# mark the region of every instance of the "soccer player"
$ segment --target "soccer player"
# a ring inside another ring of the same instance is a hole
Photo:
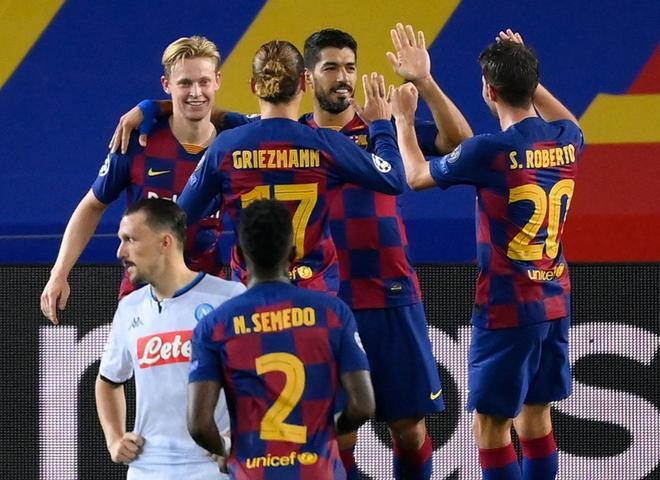
[[[416,190],[437,186],[443,189],[455,184],[470,184],[477,188],[478,249],[477,254],[479,268],[468,369],[468,408],[475,411],[474,432],[484,479],[555,479],[558,469],[558,456],[550,417],[550,402],[566,398],[572,392],[568,347],[570,319],[570,282],[561,242],[562,233],[574,188],[578,157],[583,145],[583,137],[575,117],[539,83],[537,57],[517,33],[507,30],[479,56],[482,72],[484,101],[499,120],[502,132],[490,135],[479,135],[465,142],[447,156],[425,160],[415,140],[413,123],[417,97],[413,86],[407,85],[394,92],[394,111],[408,182]],[[512,424],[519,436],[523,452],[522,474],[511,439]]]
[[[182,478],[194,480],[222,479],[217,463],[193,442],[186,429],[186,390],[192,331],[200,319],[228,299],[245,291],[244,285],[193,271],[186,266],[183,255],[186,224],[185,214],[175,203],[164,199],[142,199],[130,206],[122,218],[119,229],[120,244],[117,255],[126,269],[127,276],[135,284],[148,284],[120,300],[113,322],[112,330],[103,354],[96,383],[96,399],[98,416],[105,435],[107,447],[113,462],[129,464],[128,480],[178,480]],[[135,374],[137,404],[134,431],[126,432],[126,401],[122,385]],[[228,428],[228,413],[223,399],[211,413],[225,435]]]
[[[213,414],[221,388],[226,392],[232,429],[232,445],[227,464],[231,478],[244,480],[253,479],[346,479],[335,439],[335,431],[355,430],[374,414],[375,405],[366,356],[362,349],[351,311],[342,301],[329,295],[294,287],[289,280],[290,264],[296,256],[294,232],[288,208],[276,200],[258,200],[244,210],[239,229],[239,254],[244,257],[250,278],[248,292],[225,303],[202,320],[194,330],[188,396],[188,427],[191,435],[199,445],[222,457],[227,457],[228,449],[218,432]],[[334,422],[334,398],[341,383],[347,398],[346,407]]]
[[[353,184],[344,187],[336,200],[331,203],[331,230],[338,252],[341,283],[339,295],[353,310],[370,365],[376,397],[376,418],[387,423],[393,437],[394,478],[430,479],[432,471],[432,443],[426,430],[424,416],[444,410],[440,380],[431,347],[417,276],[409,258],[406,232],[396,198]],[[368,124],[371,120],[369,109],[360,107],[352,98],[357,75],[357,42],[348,33],[333,29],[325,29],[313,34],[306,40],[304,52],[307,81],[314,95],[314,110],[300,120],[314,127],[334,128],[368,151],[373,149]],[[388,52],[388,56],[395,70],[401,77],[417,86],[433,115],[436,123],[416,121],[417,138],[426,154],[447,153],[473,133],[460,112],[439,87],[431,75],[431,65],[423,34],[399,23],[390,32],[396,53]],[[341,454],[350,479],[359,479],[353,453],[356,437],[355,433],[340,437]]]
[[[298,122],[300,104],[305,88],[303,57],[289,41],[271,41],[261,46],[254,57],[251,86],[259,101],[261,116],[257,120],[221,133],[211,146],[200,165],[192,175],[178,201],[189,216],[189,222],[197,221],[214,198],[219,198],[223,209],[238,228],[242,209],[259,198],[274,198],[285,202],[292,212],[296,253],[291,272],[293,283],[302,287],[327,292],[337,292],[339,284],[336,250],[329,231],[329,208],[332,191],[348,182],[393,195],[401,192],[405,184],[401,162],[391,122],[391,108],[387,100],[383,77],[374,73],[363,82],[368,102],[375,117],[369,127],[375,153],[366,153],[343,135],[328,129],[313,129]],[[234,277],[245,281],[246,271],[234,248],[232,258]]]
[[[220,57],[216,46],[204,37],[182,37],[166,47],[162,59],[164,74],[161,79],[163,90],[172,97],[173,115],[159,119],[153,128],[149,145],[143,148],[137,143],[137,134],[132,135],[127,154],[110,153],[105,160],[92,187],[76,208],[67,226],[56,262],[41,297],[41,310],[54,324],[58,324],[57,311],[65,308],[70,292],[67,280],[69,273],[92,236],[107,206],[118,198],[122,191],[126,191],[129,205],[141,198],[165,197],[175,201],[206,148],[215,137],[216,131],[210,120],[211,108],[220,83]],[[190,227],[186,247],[186,260],[193,270],[219,274],[221,270],[216,246],[221,227],[219,218],[206,216]],[[120,287],[120,298],[136,288],[125,276]]]

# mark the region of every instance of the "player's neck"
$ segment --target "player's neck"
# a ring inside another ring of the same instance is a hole
[[[506,106],[498,106],[497,111],[500,124],[502,131],[507,129],[513,125],[522,121],[527,118],[536,117],[538,116],[532,104],[529,108],[517,108]]]
[[[204,147],[210,144],[217,134],[214,126],[210,121],[210,114],[202,120],[198,121],[190,121],[181,116],[173,115],[169,118],[170,127],[175,138],[182,144],[190,144]]]
[[[248,284],[248,288],[250,288],[261,283],[274,282],[290,283],[289,272],[289,264],[277,266],[271,269],[261,269],[256,267],[250,260],[246,258],[246,264],[248,272],[248,276],[249,280]]]
[[[198,273],[191,270],[186,266],[182,257],[169,265],[165,266],[162,272],[159,271],[158,280],[151,283],[152,292],[158,300],[162,300],[166,298],[170,298],[174,296],[175,292],[187,286],[197,277]]]
[[[341,129],[353,119],[355,115],[354,109],[350,106],[340,113],[332,113],[322,109],[319,104],[315,102],[313,114],[314,120],[319,127],[326,128],[332,128]]]
[[[261,119],[284,118],[296,121],[298,122],[300,102],[295,100],[288,103],[278,103],[276,104],[259,99],[260,109],[260,113]]]

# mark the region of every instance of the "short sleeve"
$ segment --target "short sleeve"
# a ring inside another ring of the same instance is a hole
[[[189,376],[189,383],[201,381],[216,381],[221,383],[221,360],[219,352],[217,350],[218,343],[213,340],[213,324],[214,312],[205,317],[198,323],[193,332]]]
[[[111,381],[115,383],[124,383],[132,377],[133,373],[133,363],[128,346],[128,340],[126,336],[127,329],[123,327],[121,317],[121,308],[119,308],[115,314],[113,321],[112,328],[104,349],[99,369],[99,374]]]
[[[131,163],[131,156],[118,154],[109,153],[105,159],[92,186],[92,190],[96,198],[101,202],[105,204],[109,204],[116,200],[120,195],[131,183],[130,171]]]

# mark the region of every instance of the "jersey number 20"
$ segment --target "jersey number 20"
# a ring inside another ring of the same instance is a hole
[[[561,218],[561,209],[563,198],[567,196],[566,207],[567,213],[574,190],[574,181],[570,179],[563,179],[556,183],[547,195],[541,186],[534,184],[528,184],[512,188],[509,193],[509,204],[525,200],[532,201],[534,206],[534,211],[527,223],[508,245],[507,256],[513,260],[532,261],[543,259],[543,250],[552,259],[557,257],[559,250],[558,238],[563,224],[563,218]],[[547,237],[545,243],[531,243],[537,234],[546,217],[548,214]]]

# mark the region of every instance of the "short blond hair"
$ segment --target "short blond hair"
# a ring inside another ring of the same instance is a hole
[[[215,70],[217,73],[220,69],[221,57],[217,47],[213,42],[202,36],[193,36],[189,37],[181,37],[168,45],[163,54],[161,63],[164,69],[164,76],[169,78],[173,67],[179,60],[194,58],[207,58],[215,61]]]

